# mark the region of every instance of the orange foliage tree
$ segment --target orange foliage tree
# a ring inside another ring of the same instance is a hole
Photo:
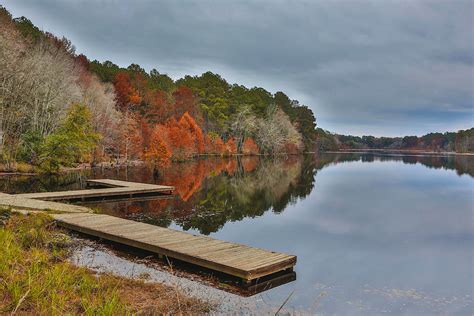
[[[144,150],[142,156],[144,160],[152,163],[154,167],[162,167],[168,164],[172,154],[167,145],[165,140],[163,138],[163,134],[161,129],[157,125],[151,133],[150,138],[147,145]]]
[[[185,86],[179,86],[172,94],[174,100],[173,111],[175,118],[177,119],[184,115],[186,112],[196,119],[202,124],[201,114],[199,109],[197,100],[193,93],[191,89]]]
[[[166,123],[165,128],[160,128],[166,135],[166,140],[168,145],[171,150],[173,159],[178,160],[184,160],[188,159],[192,157],[193,149],[193,139],[191,133],[187,130],[182,127],[176,119],[172,118]]]
[[[116,95],[118,108],[124,112],[128,111],[131,106],[139,104],[141,100],[137,90],[132,86],[129,74],[125,72],[118,72],[115,77],[114,84]]]
[[[232,137],[228,139],[228,140],[225,144],[224,154],[228,155],[232,155],[237,154],[237,146],[233,138]]]
[[[187,112],[185,112],[179,121],[179,125],[190,133],[192,139],[193,145],[193,154],[199,154],[204,153],[205,149],[205,143],[203,133],[201,129],[192,116]]]
[[[166,122],[172,115],[172,105],[169,97],[167,93],[161,90],[157,90],[152,92],[148,92],[146,96],[146,100],[145,100],[148,105],[148,109],[146,114],[148,119],[152,122],[161,124]]]
[[[255,155],[259,154],[259,149],[258,147],[252,138],[247,138],[244,142],[242,148],[242,154],[247,155]]]
[[[224,154],[225,149],[225,145],[221,138],[218,135],[214,134],[206,134],[205,137],[205,152],[211,154]]]

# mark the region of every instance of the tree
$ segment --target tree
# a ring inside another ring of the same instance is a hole
[[[181,127],[189,132],[192,138],[193,145],[195,154],[199,154],[204,153],[205,147],[204,139],[202,131],[198,124],[196,122],[191,115],[187,112],[185,112],[181,118],[179,122],[179,123]]]
[[[237,154],[237,147],[235,142],[233,138],[229,138],[225,144],[225,154],[228,155],[232,155]]]
[[[191,158],[193,154],[193,139],[191,133],[181,125],[179,123],[176,119],[172,118],[166,124],[161,130],[166,134],[166,141],[172,153],[172,157],[174,160],[181,161]]]
[[[198,108],[197,101],[191,89],[187,87],[183,86],[179,86],[172,94],[174,101],[173,110],[175,118],[178,119],[186,113],[194,117],[200,117],[200,112]],[[200,120],[202,124],[202,119],[200,119]]]
[[[469,152],[474,152],[474,128],[472,128],[468,130],[461,130],[457,132],[455,142],[455,148],[456,152],[462,152],[460,153]]]
[[[281,110],[275,107],[269,109],[266,120],[260,120],[258,124],[258,129],[256,133],[256,140],[261,150],[262,151],[267,154],[275,154],[284,153],[285,146],[289,146],[298,151],[302,150],[302,142],[301,135],[293,125],[286,114]]]
[[[225,145],[221,138],[215,133],[210,133],[206,134],[205,139],[205,149],[206,153],[217,154],[222,155],[220,154],[224,154],[225,149]]]
[[[123,157],[124,161],[128,161],[130,158],[137,157],[141,154],[142,145],[143,143],[142,136],[140,132],[139,125],[136,118],[136,114],[129,114],[125,115],[122,115],[119,124],[119,132],[118,139],[117,143],[119,148],[118,149],[119,156]]]
[[[139,95],[137,90],[132,86],[130,77],[128,73],[124,72],[120,72],[116,74],[114,81],[114,85],[116,93],[116,101],[119,109],[123,112],[127,112],[135,105],[139,104],[141,99]]]
[[[52,133],[58,126],[65,115],[71,103],[80,101],[81,91],[77,84],[78,77],[74,70],[75,63],[69,52],[57,46],[45,35],[32,40],[28,34],[30,29],[27,19],[21,19],[15,23],[11,20],[11,16],[1,9],[0,16],[2,27],[0,27],[0,86],[0,149],[2,158],[8,163],[15,160],[23,140],[28,139],[20,136],[27,134],[35,134],[42,138]],[[25,26],[23,34],[28,40],[22,37],[18,29],[21,25]]]
[[[154,69],[152,69],[149,76],[150,78],[148,81],[148,88],[151,90],[160,90],[168,93],[169,92],[174,88],[174,81],[168,75],[164,74],[160,74],[158,70]]]
[[[154,91],[148,91],[146,95],[146,101],[148,104],[148,108],[144,116],[146,116],[150,122],[164,124],[173,114],[173,106],[170,99],[169,95],[163,91],[159,90]]]
[[[247,155],[258,155],[259,153],[259,149],[258,147],[252,138],[247,138],[243,143],[242,150],[242,154]]]
[[[71,107],[63,124],[57,131],[52,134],[47,136],[45,140],[40,158],[42,168],[48,172],[58,172],[61,166],[69,166],[74,163],[81,162],[90,158],[91,151],[93,150],[100,137],[93,131],[90,112],[87,107],[83,105],[76,104]]]
[[[232,117],[231,130],[232,134],[236,140],[237,148],[237,152],[242,152],[242,148],[243,144],[245,138],[251,135],[256,131],[257,125],[257,118],[253,115],[248,107],[245,107],[238,112]]]
[[[163,135],[160,128],[155,128],[152,132],[148,146],[145,149],[143,155],[143,160],[151,162],[154,168],[158,167],[159,168],[164,166],[168,164],[172,154],[163,138]]]
[[[416,136],[404,136],[402,142],[402,147],[405,148],[413,148],[417,146],[418,144],[418,137]]]

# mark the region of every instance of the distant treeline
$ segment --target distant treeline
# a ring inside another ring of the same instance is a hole
[[[452,152],[465,153],[474,152],[474,128],[466,130],[461,130],[457,132],[435,133],[430,133],[420,137],[416,136],[392,137],[357,136],[333,134],[318,127],[317,132],[317,146],[319,150],[324,151],[356,149],[381,149],[404,150],[418,150],[440,152]]]

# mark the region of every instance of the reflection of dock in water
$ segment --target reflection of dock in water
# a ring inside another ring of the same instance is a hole
[[[159,200],[171,200],[175,198],[172,194],[160,194],[158,195],[154,193],[148,194],[137,194],[131,197],[121,196],[94,197],[77,200],[72,199],[71,202],[80,202],[77,204],[83,205],[103,203],[127,202],[139,202]]]
[[[240,295],[248,297],[258,294],[277,287],[294,281],[296,280],[296,273],[291,269],[287,269],[289,270],[282,271],[259,279],[247,286],[243,286]]]

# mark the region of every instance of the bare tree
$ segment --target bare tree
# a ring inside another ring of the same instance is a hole
[[[242,152],[242,146],[245,139],[250,136],[255,132],[257,128],[258,122],[257,118],[252,114],[249,108],[246,107],[237,113],[232,117],[231,130],[233,136],[237,143],[238,152]]]
[[[260,148],[264,153],[273,154],[283,153],[285,145],[290,144],[294,145],[296,148],[300,149],[302,145],[302,139],[301,135],[293,125],[287,115],[282,110],[277,107],[270,107],[267,113],[266,119],[259,120],[257,124],[256,140]]]
[[[90,77],[80,83],[82,91],[82,103],[89,107],[92,117],[92,123],[94,131],[102,136],[99,144],[100,148],[100,155],[103,156],[109,153],[119,151],[115,148],[117,139],[119,138],[119,125],[122,120],[122,114],[115,108],[115,92],[113,86],[109,83],[103,83],[94,75],[89,75]],[[93,158],[96,160],[97,156]]]

